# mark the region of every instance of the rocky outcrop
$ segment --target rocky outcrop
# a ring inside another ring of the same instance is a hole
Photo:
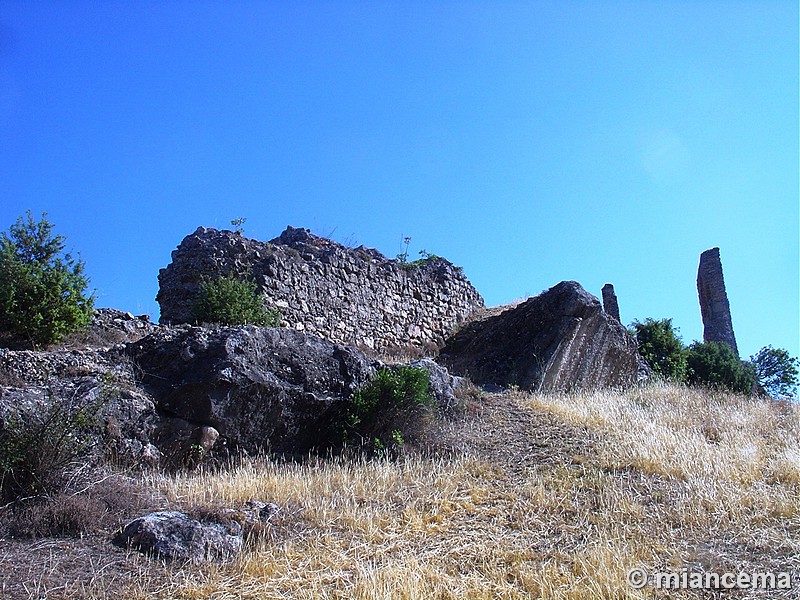
[[[602,295],[603,308],[607,314],[613,317],[618,321],[621,321],[617,297],[614,288],[613,284],[608,283],[603,286],[601,291]]]
[[[0,350],[0,430],[4,429],[10,418],[13,422],[26,424],[30,430],[57,437],[63,435],[83,436],[89,440],[86,444],[87,449],[99,458],[111,458],[120,463],[150,467],[158,465],[160,453],[150,442],[150,435],[157,419],[155,407],[150,397],[135,385],[130,363],[119,352],[100,350],[61,350],[49,352]],[[85,420],[67,418],[79,411],[92,416],[83,431],[71,431],[67,428],[77,426]]]
[[[697,286],[704,330],[703,335],[704,342],[719,342],[727,344],[738,357],[738,349],[733,329],[729,301],[727,295],[723,274],[719,248],[713,248],[703,252],[700,257],[697,279]]]
[[[131,313],[109,308],[100,308],[95,310],[88,328],[86,332],[74,334],[69,338],[70,345],[96,347],[104,347],[136,341],[156,331],[159,326],[151,322],[148,315],[135,316]]]
[[[638,354],[635,342],[619,321],[604,312],[598,299],[587,292],[575,281],[561,283],[515,307],[485,320],[473,322],[451,338],[443,349],[439,359],[452,371],[482,385],[516,386],[530,390],[565,391],[573,389],[629,386],[637,382],[645,368]]]
[[[482,298],[457,267],[445,259],[435,258],[404,265],[388,259],[375,250],[362,247],[351,249],[312,234],[306,229],[289,228],[269,243],[246,238],[237,233],[201,227],[183,240],[173,253],[171,264],[160,271],[158,296],[162,323],[193,323],[192,306],[202,278],[233,274],[256,282],[268,308],[279,308],[285,326],[317,335],[338,343],[378,350],[409,345],[423,347],[440,344],[449,333],[475,310],[483,306]]]
[[[332,434],[331,421],[340,418],[344,400],[369,381],[382,363],[368,359],[355,349],[294,330],[251,326],[226,328],[181,326],[160,329],[136,342],[116,347],[45,352],[0,350],[0,435],[9,418],[36,426],[44,418],[72,415],[89,407],[99,421],[83,431],[56,430],[58,434],[81,436],[98,460],[111,456],[118,462],[141,466],[191,467],[213,453],[216,457],[239,451],[256,452],[303,453],[337,441],[324,436]],[[455,405],[455,390],[462,382],[428,358],[413,364],[431,374],[431,391],[445,413]]]
[[[129,346],[127,352],[137,369],[140,382],[153,397],[162,415],[182,420],[190,436],[213,435],[217,432],[232,450],[291,452],[305,452],[321,442],[319,435],[324,428],[331,408],[370,380],[377,366],[354,349],[294,330],[251,326],[206,328],[185,326],[158,332]],[[166,431],[157,431],[159,446],[172,434],[173,420]]]

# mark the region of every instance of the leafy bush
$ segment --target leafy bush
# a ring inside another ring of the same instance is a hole
[[[750,357],[750,361],[754,366],[756,377],[760,386],[773,398],[791,397],[797,389],[798,379],[798,359],[789,355],[788,350],[766,346],[755,355]]]
[[[60,342],[68,334],[83,328],[89,324],[93,310],[94,296],[86,293],[88,279],[84,272],[84,262],[64,252],[65,237],[53,234],[53,226],[43,213],[41,221],[35,223],[29,210],[24,218],[20,217],[0,238],[0,329],[36,347]]]
[[[716,342],[695,342],[687,349],[688,380],[689,384],[701,384],[713,387],[723,387],[732,391],[745,394],[751,394],[756,384],[755,370],[751,364],[741,361],[727,344]]]
[[[234,276],[230,275],[203,281],[193,306],[193,314],[196,321],[202,323],[217,323],[225,325],[237,325],[252,324],[270,327],[277,327],[280,323],[281,316],[278,310],[267,310],[264,306],[256,284],[252,282],[238,279]]]
[[[355,443],[362,446],[370,446],[377,452],[395,451],[403,444],[410,426],[417,424],[427,416],[432,415],[435,409],[435,401],[430,392],[430,375],[425,369],[407,366],[380,369],[373,380],[349,399],[342,425],[342,441],[346,443]]]
[[[644,323],[635,320],[631,325],[631,331],[637,341],[638,349],[640,354],[655,373],[665,378],[681,382],[685,381],[687,376],[687,362],[686,349],[677,333],[678,329],[672,327],[672,320],[668,318],[659,320],[647,318]]]

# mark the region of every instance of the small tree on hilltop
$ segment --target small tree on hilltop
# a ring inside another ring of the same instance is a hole
[[[750,361],[755,369],[756,378],[763,389],[774,398],[791,397],[797,389],[798,379],[798,359],[790,356],[787,350],[766,346],[755,355],[750,357]]]
[[[755,370],[751,364],[741,361],[727,344],[716,342],[695,342],[687,349],[688,380],[689,384],[700,384],[715,387],[723,387],[732,391],[745,394],[751,394],[756,384],[756,377]]]
[[[88,325],[93,311],[94,295],[85,293],[89,281],[84,272],[84,262],[64,252],[65,237],[53,234],[53,226],[43,212],[41,221],[35,222],[29,211],[0,236],[0,329],[15,338],[21,338],[34,347],[57,343],[70,333]]]
[[[637,341],[638,349],[640,354],[655,373],[665,378],[682,382],[686,380],[687,372],[687,363],[686,350],[678,334],[678,329],[672,326],[672,319],[655,320],[651,318],[647,318],[644,323],[635,320],[630,327],[632,333]]]

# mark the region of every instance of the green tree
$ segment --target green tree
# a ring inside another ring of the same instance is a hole
[[[751,364],[741,361],[727,344],[716,342],[695,342],[687,349],[688,380],[689,384],[701,384],[716,387],[723,387],[732,391],[745,394],[751,394],[756,383],[756,377],[755,370]]]
[[[46,218],[46,212],[37,223],[28,210],[25,217],[20,217],[0,238],[0,330],[37,347],[60,342],[67,334],[88,326],[93,312],[94,296],[85,292],[89,282],[83,261],[65,253],[65,237],[53,234],[54,226]]]
[[[765,346],[755,355],[750,357],[750,361],[755,369],[756,378],[763,389],[774,398],[789,397],[793,395],[797,388],[798,382],[798,359],[790,356],[787,350]]]
[[[687,361],[686,350],[678,334],[678,329],[672,326],[672,318],[656,320],[648,317],[644,322],[634,321],[631,325],[631,331],[637,341],[638,349],[640,354],[655,373],[665,378],[682,382],[686,380],[687,372]]]
[[[255,283],[239,279],[232,275],[228,275],[213,279],[209,279],[202,282],[193,306],[193,313],[196,321],[202,323],[217,323],[225,325],[235,325],[252,324],[270,327],[275,327],[279,325],[281,316],[278,310],[267,310],[264,305]]]

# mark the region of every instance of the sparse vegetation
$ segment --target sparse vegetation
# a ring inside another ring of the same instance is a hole
[[[202,568],[176,564],[158,578],[140,568],[123,578],[95,580],[89,594],[82,579],[67,580],[74,563],[51,553],[48,565],[33,571],[30,587],[68,590],[72,598],[106,596],[192,598],[428,598],[587,599],[702,598],[702,591],[692,589],[659,594],[649,586],[639,591],[628,586],[625,573],[634,566],[654,571],[793,571],[800,569],[800,413],[796,404],[662,383],[626,392],[605,391],[557,395],[514,393],[484,397],[470,420],[444,423],[438,434],[438,452],[406,452],[397,461],[342,457],[294,463],[255,457],[225,470],[147,476],[146,485],[176,506],[209,511],[259,498],[278,503],[282,510],[235,561]],[[795,590],[773,590],[769,598],[794,598]]]
[[[40,221],[35,221],[28,210],[25,216],[17,219],[16,223],[0,236],[0,332],[22,341],[35,348],[60,342],[67,334],[81,329],[89,324],[93,310],[94,296],[86,291],[89,281],[85,274],[83,261],[65,252],[65,237],[53,234],[54,227],[43,214]]]
[[[202,282],[193,306],[193,312],[195,320],[200,323],[215,323],[225,325],[236,325],[253,324],[268,327],[279,327],[281,317],[280,312],[274,309],[269,310],[265,308],[256,284],[250,281],[240,279],[232,275],[228,275],[212,279],[207,279]]]
[[[77,389],[70,398],[61,400],[58,393],[43,401],[42,406],[35,410],[21,411],[8,415],[0,428],[0,496],[4,504],[60,492],[66,479],[68,467],[88,451],[92,444],[92,433],[99,432],[100,423],[99,415],[107,402],[101,393],[96,395],[86,390]]]
[[[54,384],[47,388],[47,395],[39,400],[33,399],[30,406],[9,411],[0,422],[0,501],[9,505],[24,505],[30,500],[37,501],[63,494],[68,481],[75,471],[92,467],[94,461],[86,458],[100,438],[103,427],[103,414],[111,398],[121,393],[120,377],[110,370],[99,376],[99,386],[94,389],[89,381],[82,385],[61,387]]]
[[[800,565],[800,455],[800,413],[796,406],[671,385],[660,385],[628,392],[596,392],[577,395],[515,395],[494,397],[479,418],[457,425],[440,435],[466,450],[440,458],[409,455],[398,461],[334,459],[303,464],[253,460],[223,474],[201,473],[154,479],[153,484],[175,501],[236,504],[253,497],[266,497],[281,504],[283,511],[268,535],[235,562],[167,586],[168,596],[189,597],[402,598],[465,598],[640,599],[652,597],[699,598],[698,590],[675,591],[659,597],[651,587],[635,591],[625,580],[627,569],[736,571],[797,570]],[[773,598],[792,598],[792,590],[769,595]]]

